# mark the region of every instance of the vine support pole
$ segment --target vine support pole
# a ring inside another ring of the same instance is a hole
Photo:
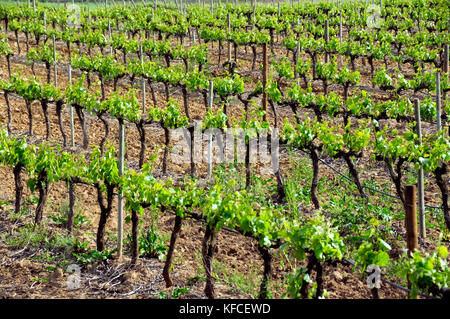
[[[71,105],[69,105],[70,126],[71,136],[71,147],[74,147],[74,121],[73,110],[73,106]],[[71,85],[72,79],[71,66],[69,62],[68,67],[68,85]]]
[[[123,249],[123,242],[122,244],[123,238],[123,198],[122,191],[120,188],[118,191],[119,195],[118,196],[118,257],[119,261],[122,257]],[[118,166],[119,176],[123,175],[124,167],[125,140],[125,127],[124,120],[120,118],[119,123],[119,141]]]
[[[228,50],[227,55],[229,64],[231,61],[231,42],[228,38]],[[228,12],[227,16],[227,20],[228,34],[232,33],[231,32],[231,28],[230,15]]]
[[[212,133],[210,130],[208,138],[208,155],[207,172],[207,176],[209,180],[211,178],[212,166]],[[213,102],[213,81],[210,81],[209,90],[209,95],[208,106],[210,110],[212,110]]]
[[[339,32],[339,42],[341,45],[342,41],[342,37],[343,39],[342,32],[342,10],[340,10],[340,15]],[[343,55],[339,54],[339,67],[342,67],[342,56]]]
[[[329,23],[328,18],[325,22],[325,41],[326,45],[328,44],[329,40]],[[329,54],[327,50],[325,52],[325,63],[328,63],[329,61]]]
[[[436,72],[436,114],[437,126],[437,130],[438,132],[442,130],[441,117],[441,106],[440,87],[440,73],[438,72]]]
[[[143,114],[145,114],[146,104],[146,81],[144,77],[142,79],[142,110]],[[140,61],[143,66],[144,63],[144,59],[142,47],[142,45],[140,42],[139,47],[140,57]]]
[[[253,21],[255,21],[256,13],[256,0],[252,0],[253,14],[252,12]],[[252,23],[252,30],[256,29],[255,28],[255,23]]]
[[[45,30],[47,28],[46,17],[46,13],[44,10],[43,15],[43,24]],[[47,35],[46,36],[45,34],[44,39],[47,40]]]
[[[265,111],[265,113],[263,117],[263,121],[267,121],[267,117],[268,101],[266,92],[265,92],[267,84],[268,76],[268,67],[269,63],[268,58],[268,47],[267,43],[263,43],[263,67],[262,82],[263,88],[262,99],[262,103],[263,111]]]
[[[448,74],[449,72],[449,44],[447,43],[448,44],[444,44],[444,55],[443,68],[443,72]]]
[[[56,88],[57,86],[57,69],[56,52],[56,47],[55,34],[53,34],[53,40],[52,38],[53,44],[53,50],[54,68],[54,82]]]
[[[300,41],[297,41],[296,54],[295,65],[297,65],[299,60],[301,59],[300,56],[301,52]],[[297,69],[295,66],[294,71],[294,78],[297,79],[298,79],[298,76]]]
[[[424,192],[424,178],[423,167],[421,166],[418,172],[418,193],[419,215],[419,219],[420,229],[419,227],[420,236],[423,240],[426,236],[425,219]],[[419,139],[419,145],[423,144],[422,143],[421,121],[420,112],[419,100],[416,98],[414,101],[415,114],[416,120],[416,133]]]
[[[113,55],[112,38],[112,33],[111,28],[110,19],[108,19],[108,36],[110,52],[110,55]]]

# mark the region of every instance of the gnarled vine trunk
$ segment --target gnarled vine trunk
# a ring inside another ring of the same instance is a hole
[[[99,184],[96,184],[95,186],[97,190],[97,197],[100,208],[100,217],[98,225],[97,234],[96,240],[97,240],[97,251],[103,251],[105,247],[105,241],[104,237],[105,237],[106,224],[112,210],[112,204],[115,185],[109,184],[105,184],[106,188],[106,205],[104,202],[104,198],[103,193]]]
[[[317,194],[318,181],[319,171],[319,158],[317,152],[314,148],[310,148],[310,157],[312,162],[313,168],[313,177],[311,187],[311,199],[314,205],[315,209],[319,209],[320,205],[319,200]]]
[[[132,230],[132,245],[131,249],[132,253],[132,259],[131,264],[136,265],[139,255],[139,241],[138,237],[139,233],[139,214],[134,208],[131,212]]]
[[[48,189],[49,187],[47,175],[46,171],[45,170],[41,172],[40,173],[38,178],[37,187],[39,194],[39,198],[37,206],[35,212],[35,225],[40,225],[42,221],[44,209],[46,202],[48,194]]]
[[[261,299],[266,299],[270,296],[269,295],[268,285],[271,279],[272,273],[272,256],[269,250],[270,249],[266,247],[262,247],[258,245],[258,249],[263,259],[264,264],[263,279],[260,286],[260,290],[258,298]]]
[[[80,105],[74,105],[75,109],[76,112],[81,124],[83,135],[83,148],[87,149],[88,147],[89,142],[88,137],[86,126],[86,123],[84,114]]]
[[[170,287],[174,284],[173,283],[170,277],[170,269],[172,264],[173,254],[174,251],[177,238],[181,230],[182,222],[182,218],[178,215],[176,215],[173,229],[167,254],[165,263],[162,274],[166,284],[166,287]]]
[[[19,163],[14,166],[14,167],[13,171],[15,184],[15,210],[14,212],[16,215],[20,213],[21,206],[21,202],[23,191],[23,183],[21,177],[21,172],[24,167],[23,164]]]
[[[216,238],[215,225],[209,225],[209,223],[206,227],[204,238],[202,242],[202,254],[203,264],[205,269],[206,275],[206,282],[204,291],[206,296],[210,299],[215,299],[215,293],[213,277],[212,270],[213,272],[212,265],[213,255],[216,244]]]
[[[63,124],[62,113],[63,102],[61,101],[57,101],[56,104],[56,112],[58,119],[59,128],[63,139],[63,146],[65,147],[67,144],[67,139],[64,128]]]
[[[69,233],[72,233],[73,229],[74,221],[74,215],[75,195],[75,185],[74,183],[70,181],[68,187],[69,185],[69,192],[68,190],[69,196],[69,209],[67,221],[67,229]]]

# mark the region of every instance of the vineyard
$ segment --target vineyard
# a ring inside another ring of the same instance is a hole
[[[450,152],[450,79],[449,75],[450,2],[438,0],[235,2],[233,1],[144,1],[91,3],[0,2],[0,292],[1,298],[254,298],[265,299],[450,298],[450,215],[448,199]]]

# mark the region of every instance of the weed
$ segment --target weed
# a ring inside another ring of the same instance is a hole
[[[65,226],[67,225],[70,207],[68,202],[64,202],[57,208],[57,212],[53,214],[54,213],[50,214],[49,218],[53,220],[56,223]],[[90,225],[89,221],[86,217],[82,215],[82,208],[77,205],[75,205],[74,219],[73,222],[74,227],[79,227],[85,225]]]
[[[117,248],[114,249],[110,251],[106,249],[102,251],[94,250],[88,250],[87,252],[77,253],[73,253],[73,256],[76,257],[77,261],[78,261],[85,264],[89,264],[93,263],[97,261],[105,261],[112,258],[113,253],[117,251]]]

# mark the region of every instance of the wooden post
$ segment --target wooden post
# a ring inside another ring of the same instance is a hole
[[[268,102],[267,95],[265,91],[267,85],[268,75],[268,67],[269,63],[268,58],[268,47],[267,43],[263,43],[263,66],[262,83],[263,87],[262,102],[262,106],[265,113],[263,117],[263,121],[267,121],[267,116]]]
[[[70,104],[69,109],[70,122],[71,140],[71,147],[74,147],[74,123],[73,110],[73,106],[71,105]],[[71,67],[70,62],[68,65],[68,85],[71,85],[72,80]]]
[[[441,131],[442,127],[441,122],[441,106],[440,87],[440,73],[438,72],[436,72],[436,114],[437,126],[437,130],[438,132]]]
[[[420,228],[419,230],[421,239],[426,237],[425,220],[424,194],[424,177],[422,165],[418,172],[418,191],[419,213],[419,218]],[[416,122],[416,133],[419,139],[419,145],[423,144],[422,143],[421,122],[420,111],[419,100],[416,98],[414,101],[415,112]]]
[[[405,204],[405,222],[407,242],[408,254],[414,253],[414,250],[418,248],[417,218],[416,195],[416,185],[407,185],[404,192]]]
[[[57,85],[57,69],[56,52],[56,47],[55,34],[53,34],[53,49],[54,67],[54,82],[55,88]]]
[[[120,188],[118,191],[119,194],[118,199],[118,257],[119,261],[122,257],[123,249],[123,242],[122,244],[123,238],[123,196]],[[119,143],[118,166],[119,176],[123,175],[124,167],[125,140],[125,127],[124,120],[120,118],[119,123]]]
[[[208,157],[207,170],[208,168],[207,175],[208,179],[212,178],[211,177],[212,167],[212,132],[210,132],[208,139]],[[210,81],[209,92],[209,101],[208,105],[210,110],[212,110],[213,102],[213,81]]]
[[[33,2],[33,11],[36,11],[36,0],[33,0],[32,4]]]

